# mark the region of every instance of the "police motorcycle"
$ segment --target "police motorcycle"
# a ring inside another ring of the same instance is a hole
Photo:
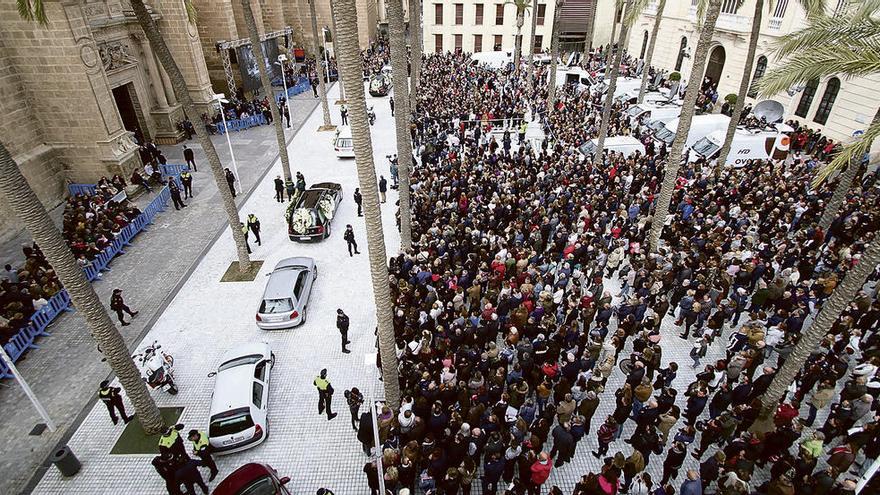
[[[149,386],[152,390],[158,388],[167,392],[172,395],[176,395],[178,390],[174,381],[173,370],[174,358],[169,354],[161,350],[161,346],[155,341],[141,352],[132,356],[132,358],[140,370],[143,379]]]

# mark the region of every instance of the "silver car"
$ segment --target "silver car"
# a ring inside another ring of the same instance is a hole
[[[318,274],[314,259],[307,257],[293,257],[280,260],[270,274],[256,317],[257,327],[268,330],[295,327],[306,322],[307,316],[307,307],[312,290],[314,282]]]

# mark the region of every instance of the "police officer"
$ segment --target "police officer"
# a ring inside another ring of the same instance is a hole
[[[351,258],[355,254],[360,254],[358,250],[356,241],[354,235],[353,228],[349,223],[346,227],[346,230],[344,234],[344,239],[347,243],[349,253]]]
[[[249,214],[247,220],[247,226],[250,231],[254,234],[257,244],[261,246],[260,231],[260,222],[258,218],[253,214]]]
[[[327,373],[327,369],[322,369],[319,376],[314,379],[313,383],[317,388],[319,395],[319,399],[318,408],[319,414],[322,414],[326,408],[328,420],[331,420],[337,416],[337,414],[331,412],[331,404],[333,392],[333,388],[329,381],[326,379]]]
[[[350,353],[351,351],[346,348],[346,345],[350,343],[348,339],[348,332],[350,320],[348,316],[344,313],[342,309],[337,309],[337,320],[336,325],[341,334],[342,344],[342,353]]]
[[[183,424],[177,424],[167,428],[158,441],[160,454],[167,452],[171,457],[182,462],[188,460],[189,456],[186,451],[182,438],[178,432],[183,429]]]
[[[248,235],[249,231],[248,226],[244,224],[246,223],[240,222],[240,228],[245,240],[245,242],[248,254],[251,254],[252,252],[248,242]]]
[[[167,183],[174,206],[176,210],[180,210],[181,208],[185,208],[187,205],[183,203],[179,186],[178,187],[177,181],[172,178],[167,179]]]
[[[188,434],[188,440],[192,441],[193,450],[193,454],[201,459],[202,465],[208,467],[210,471],[210,476],[209,481],[213,481],[218,473],[218,469],[212,455],[211,456],[213,449],[209,442],[208,436],[204,433],[194,429],[191,429]]]
[[[362,195],[359,190],[359,188],[356,188],[354,193],[353,194],[353,198],[357,206],[357,213],[358,217],[362,217]]]
[[[180,175],[180,179],[184,189],[184,199],[188,199],[194,196],[192,189],[192,185],[193,179],[191,173],[187,171],[183,171]]]
[[[115,311],[122,326],[126,326],[130,324],[129,322],[125,322],[123,312],[128,313],[132,318],[140,312],[134,311],[134,312],[126,305],[122,296],[122,289],[116,288],[113,292],[110,303],[110,308]]]
[[[178,466],[177,466],[169,452],[153,458],[152,464],[156,470],[165,482],[167,491],[171,495],[182,495],[180,488],[180,484],[175,475]]]
[[[100,382],[100,387],[98,395],[107,408],[114,425],[118,424],[118,418],[115,411],[118,411],[125,424],[130,422],[134,416],[128,416],[125,411],[123,401],[120,393],[121,389],[118,387],[111,387],[108,380]]]

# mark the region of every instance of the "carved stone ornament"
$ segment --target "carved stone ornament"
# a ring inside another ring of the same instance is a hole
[[[114,153],[118,156],[123,155],[133,150],[139,148],[135,142],[133,132],[126,132],[114,140],[113,147]]]
[[[126,41],[110,41],[99,44],[98,49],[103,66],[105,71],[116,69],[136,63],[137,59],[129,54],[130,49]]]

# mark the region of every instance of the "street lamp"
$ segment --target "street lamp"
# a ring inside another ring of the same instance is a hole
[[[286,82],[285,68],[284,64],[287,60],[286,55],[282,54],[278,54],[278,62],[274,62],[281,68],[281,72],[284,90],[285,104],[286,105],[287,100],[289,97]]]
[[[224,128],[227,142],[232,163],[233,171],[235,178],[235,180],[238,184],[237,188],[238,192],[242,191],[236,162],[233,149],[229,135],[229,129],[228,129],[222,104],[230,102],[225,98],[225,94],[221,93],[213,95],[213,100],[219,107]]]

